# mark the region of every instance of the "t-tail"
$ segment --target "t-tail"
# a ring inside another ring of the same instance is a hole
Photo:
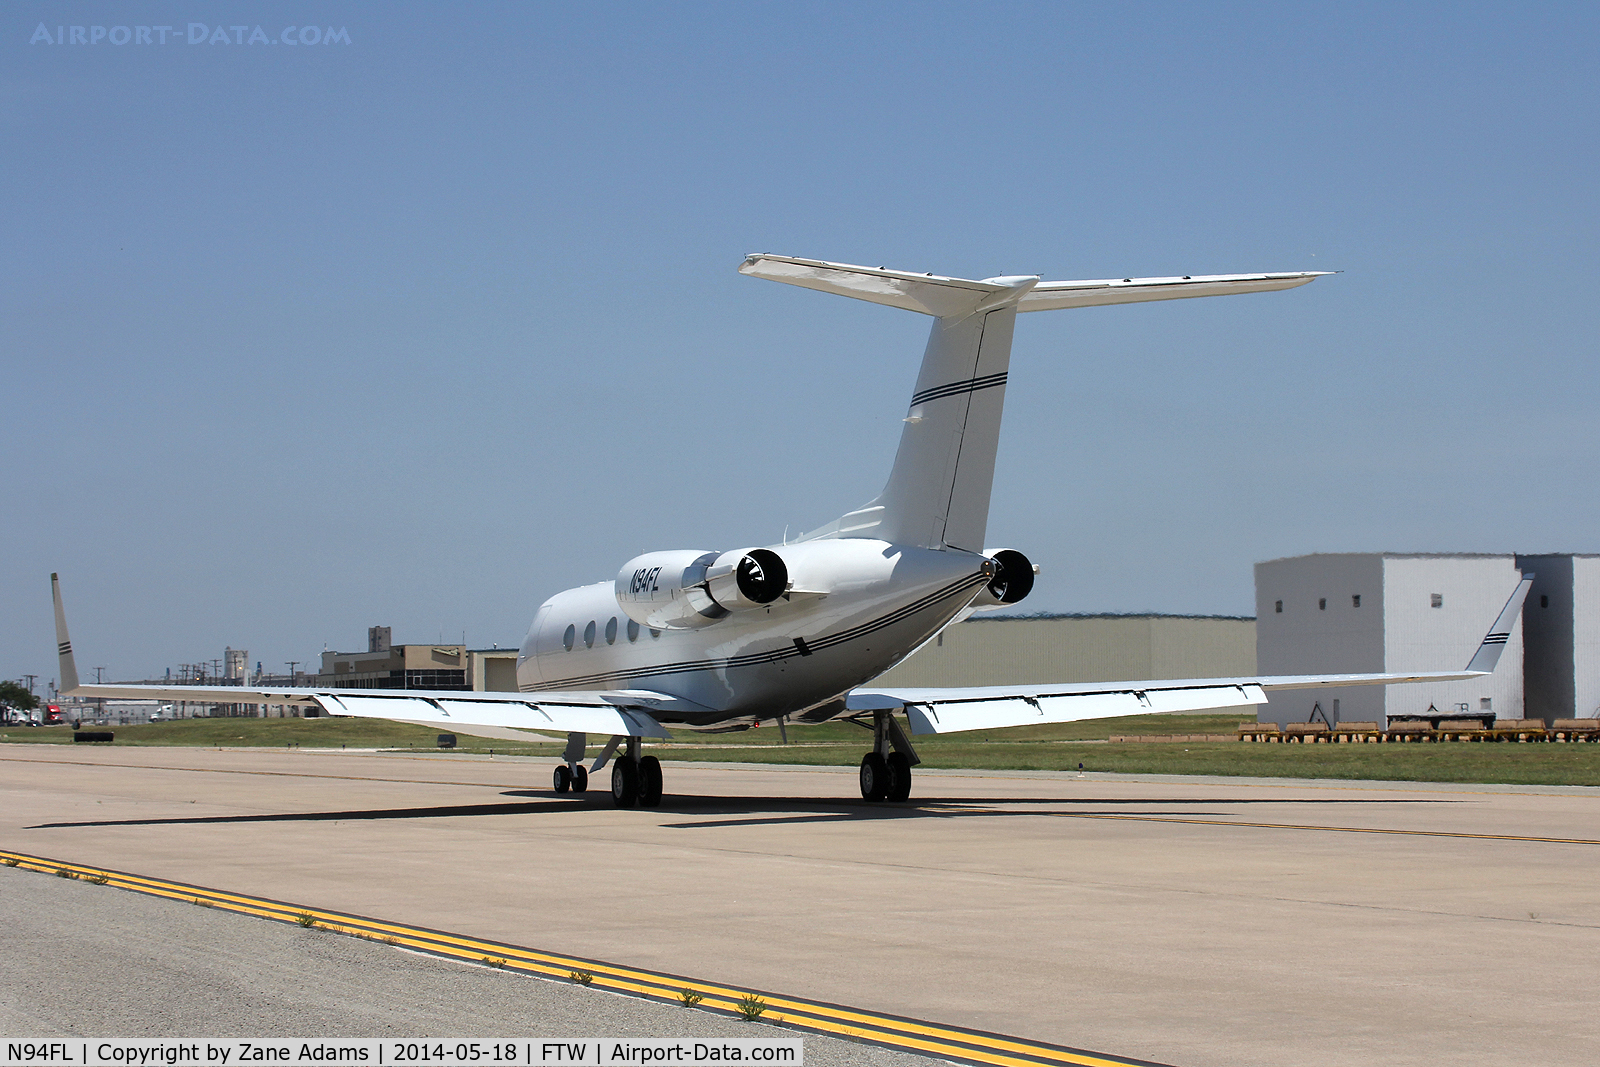
[[[894,464],[885,488],[875,500],[806,537],[872,537],[910,546],[983,551],[1016,314],[1023,312],[1286,289],[1303,285],[1326,272],[1047,282],[1034,275],[971,280],[761,254],[748,257],[739,269],[742,273],[927,314],[935,318],[911,400]]]

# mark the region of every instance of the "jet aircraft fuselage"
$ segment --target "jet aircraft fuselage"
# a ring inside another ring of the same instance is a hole
[[[655,626],[627,614],[617,592],[639,568],[625,567],[618,580],[570,589],[551,598],[539,608],[518,656],[518,682],[521,692],[643,689],[674,696],[705,709],[654,713],[660,721],[684,728],[734,728],[786,716],[813,723],[844,713],[843,694],[892,667],[964,611],[995,577],[995,563],[982,554],[894,545],[882,540],[828,538],[766,548],[781,559],[789,578],[784,591],[765,604],[751,604],[695,626]],[[688,552],[688,559],[713,554]]]

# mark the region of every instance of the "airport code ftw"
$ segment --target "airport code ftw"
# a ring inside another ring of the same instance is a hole
[[[7,1040],[1,1067],[37,1067],[41,1065],[71,1065],[75,1067],[184,1067],[190,1065],[233,1067],[242,1064],[351,1064],[366,1067],[406,1067],[513,1064],[558,1067],[606,1067],[625,1064],[643,1067],[697,1067],[709,1064],[770,1064],[804,1067],[803,1038],[796,1037],[640,1039],[602,1038],[477,1040],[473,1039],[420,1039],[350,1040],[299,1039],[223,1040]]]

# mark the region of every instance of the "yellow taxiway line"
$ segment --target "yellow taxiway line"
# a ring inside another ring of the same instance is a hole
[[[796,1030],[840,1036],[951,1061],[997,1067],[1161,1067],[1148,1062],[949,1025],[938,1024],[818,1001],[740,988],[420,927],[19,853],[0,850],[0,863],[10,867],[41,872],[286,923],[315,928],[440,956],[555,979],[584,982],[592,987],[653,1000],[683,1003],[697,996],[696,1007],[740,1015],[740,1002],[755,998],[764,1005],[762,1020]]]

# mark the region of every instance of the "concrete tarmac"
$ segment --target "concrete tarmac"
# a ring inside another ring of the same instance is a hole
[[[441,959],[316,930],[308,930],[174,901],[54,879],[48,874],[0,869],[0,893],[7,900],[5,978],[0,984],[0,1033],[14,1037],[419,1037],[501,1039],[514,1036],[715,1038],[788,1035],[784,1030],[713,1014]],[[927,1067],[927,1058],[807,1033],[804,1048],[810,1067]]]
[[[548,762],[501,757],[0,746],[0,847],[713,980],[1174,1064],[1592,1064],[1600,1038],[1591,999],[1600,968],[1600,790],[1093,776],[923,773],[905,806],[860,803],[853,769],[668,764],[668,802],[659,810],[615,811],[604,794],[558,797],[547,792]],[[28,876],[45,897],[91,888]]]

